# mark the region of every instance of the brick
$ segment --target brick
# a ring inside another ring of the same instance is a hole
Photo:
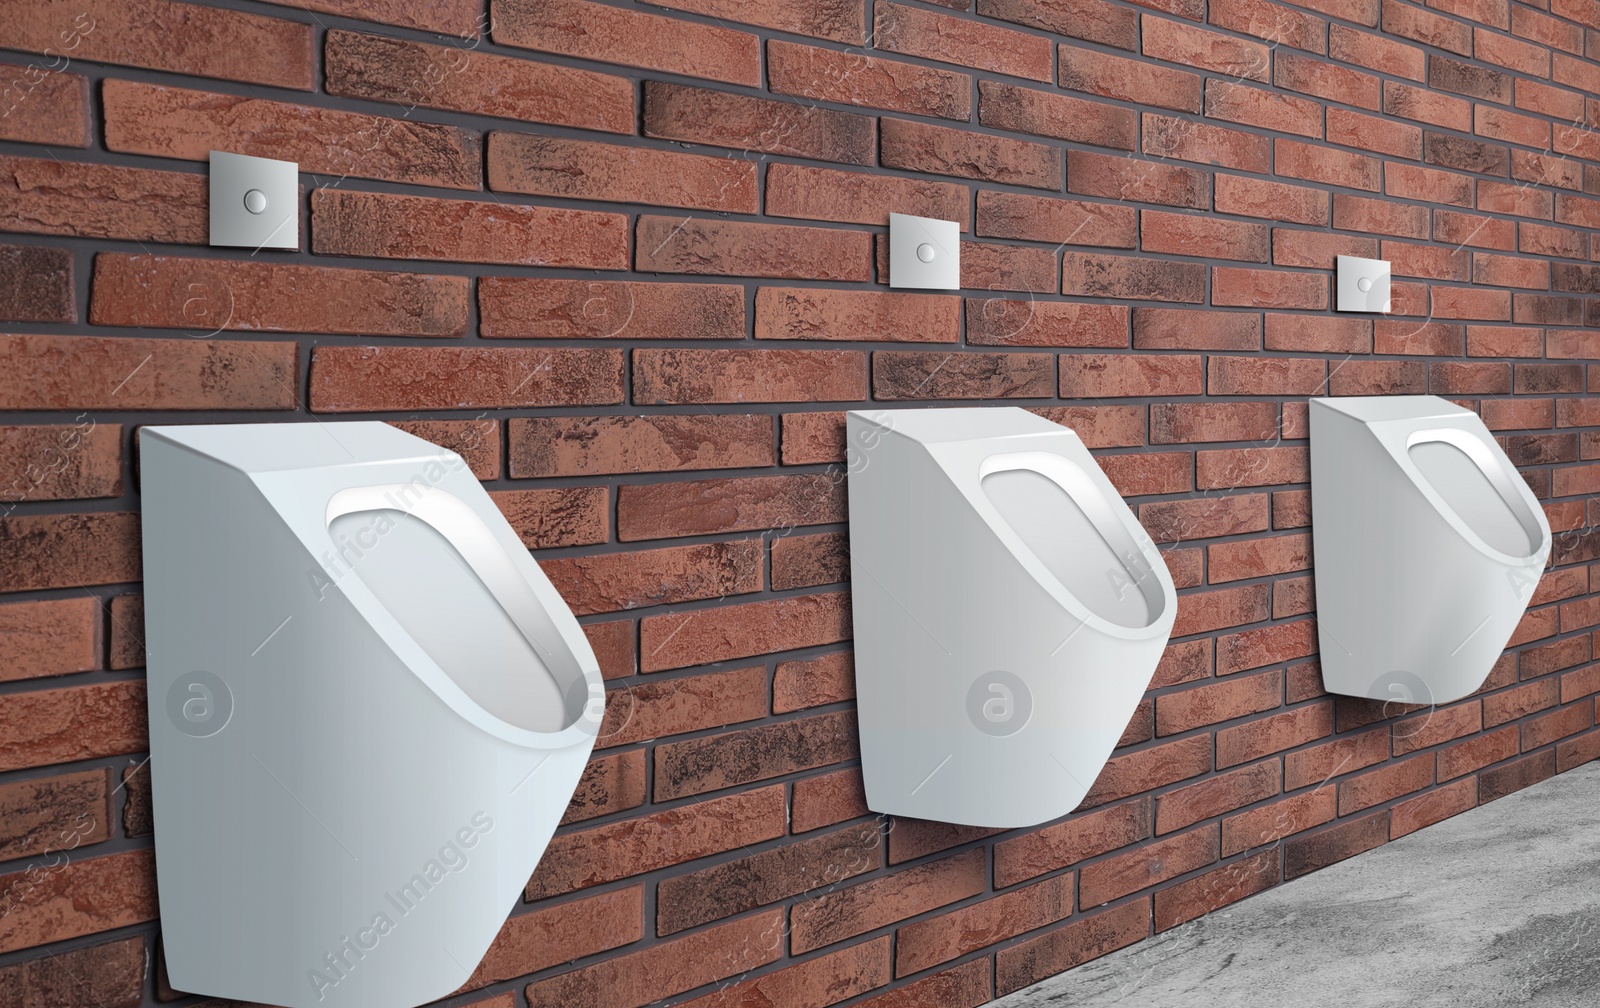
[[[1149,838],[1151,834],[1151,817],[1149,799],[1140,799],[1077,815],[1067,820],[997,843],[994,848],[994,873],[996,888],[1003,888]]]
[[[1221,173],[1215,176],[1215,207],[1218,212],[1313,225],[1327,225],[1330,219],[1328,194],[1323,191],[1307,187]]]
[[[1471,177],[1428,167],[1390,162],[1384,167],[1385,194],[1397,198],[1469,207],[1473,206],[1474,186]]]
[[[628,266],[627,218],[622,214],[542,207],[508,205],[495,201],[446,200],[391,194],[365,193],[328,187],[318,189],[312,197],[313,253],[334,255],[492,263],[515,265],[622,270]],[[357,302],[350,307],[366,312],[372,305]],[[447,279],[435,278],[441,287]]]
[[[1000,82],[980,81],[979,120],[983,125],[1091,145],[1131,151],[1137,146],[1138,120],[1134,111],[1117,106]],[[995,181],[1006,181],[1004,177],[992,176]]]
[[[757,339],[941,342],[958,342],[960,335],[960,302],[956,297],[898,292],[824,290],[809,288],[761,287],[756,296],[755,334]]]
[[[890,978],[890,939],[886,936],[720,988],[712,993],[680,1003],[688,1008],[733,1008],[754,1003],[775,1004],[831,1004],[886,985]]]
[[[582,628],[597,658],[603,677],[608,680],[631,676],[638,671],[635,622],[624,619],[598,623],[590,623]],[[607,502],[606,487],[593,488],[575,488],[571,491],[542,491],[547,494],[566,496],[572,503],[570,510],[579,513],[571,525],[581,530],[586,519],[581,510],[589,499],[597,500],[599,511],[589,523],[599,525],[602,542],[608,521],[605,509]]]
[[[59,776],[18,781],[0,786],[0,811],[4,812],[4,828],[0,830],[0,853],[8,860],[86,846],[105,841],[111,834],[108,774],[103,770],[91,770]]]
[[[686,741],[663,744],[655,749],[655,798],[658,802],[751,782],[853,759],[859,756],[854,712],[847,711],[823,714]]]
[[[845,520],[843,480],[825,473],[788,476],[761,476],[620,486],[618,490],[617,521],[620,542],[672,536],[713,534],[840,522]]]
[[[1521,726],[1523,751],[1528,752],[1587,730],[1594,725],[1593,704],[1586,700],[1527,719]]]
[[[1099,460],[1102,469],[1121,495],[1126,497],[1144,495],[1186,492],[1193,489],[1192,456],[1189,452],[1140,452],[1135,453],[1101,456]]]
[[[977,11],[982,15],[1130,51],[1135,49],[1138,26],[1137,15],[1134,11],[1097,0],[978,0]]]
[[[478,38],[483,25],[481,5],[474,0],[433,0],[424,6],[399,0],[265,0],[274,4],[358,19],[455,35],[464,39]]]
[[[0,2],[0,19],[7,23],[9,48],[60,56],[63,47],[76,59],[309,91],[315,87],[313,32],[309,24],[236,11],[207,8],[161,0],[86,0],[68,12],[19,0]],[[203,45],[190,44],[196,38],[208,41]]]
[[[391,425],[456,453],[462,457],[477,478],[481,480],[500,479],[501,438],[498,421],[492,420],[418,420],[414,421],[387,421]]]
[[[849,281],[870,280],[872,239],[867,232],[749,222],[640,215],[636,231],[636,269],[642,272],[701,274]]]
[[[1472,278],[1475,283],[1520,287],[1543,290],[1549,288],[1552,264],[1542,260],[1496,255],[1491,253],[1473,252],[1472,257]]]
[[[541,899],[776,838],[785,834],[783,787],[772,786],[668,809],[645,816],[558,835],[552,840],[526,889],[527,899]]]
[[[917,1008],[924,1005],[938,1005],[944,1008],[978,1008],[992,998],[991,972],[993,967],[988,958],[979,958],[917,980],[878,996],[858,1003],[862,1008]]]
[[[1513,5],[1510,21],[1512,34],[1520,38],[1529,39],[1549,47],[1556,48],[1575,53],[1581,52],[1583,48],[1582,30],[1577,26],[1539,12]]]
[[[1129,309],[1123,306],[1073,302],[970,298],[966,300],[967,342],[973,345],[1082,347],[1115,348],[1128,346]]]
[[[1474,114],[1474,130],[1478,135],[1544,149],[1550,147],[1552,140],[1552,127],[1548,122],[1489,106],[1477,105]],[[1586,154],[1593,151],[1592,142],[1587,137],[1567,128],[1557,128],[1554,139],[1556,149],[1564,153],[1577,153],[1579,147],[1587,147]]]
[[[1427,131],[1424,136],[1423,160],[1427,163],[1474,173],[1504,176],[1508,174],[1509,150],[1503,146]]]
[[[1333,269],[1338,254],[1353,255],[1370,258],[1378,257],[1380,242],[1376,239],[1363,238],[1298,229],[1273,228],[1272,235],[1274,265]]]
[[[1060,359],[1061,395],[1072,398],[1199,395],[1202,390],[1201,360],[1196,355],[1094,354],[1063,355]]]
[[[1316,833],[1287,840],[1284,845],[1284,878],[1291,879],[1375,848],[1387,842],[1389,831],[1388,814],[1385,810],[1347,821]]]
[[[1322,106],[1315,101],[1277,93],[1270,90],[1212,78],[1206,85],[1204,113],[1208,117],[1241,124],[1318,138],[1323,136]]]
[[[1208,546],[1209,581],[1214,584],[1247,578],[1268,576],[1311,569],[1311,544],[1309,535],[1293,534],[1215,544]],[[1299,448],[1274,449],[1241,449],[1236,451],[1250,453],[1240,458],[1225,460],[1206,457],[1231,454],[1227,452],[1200,452],[1200,487],[1209,488],[1224,482],[1216,477],[1216,466],[1226,464],[1233,468],[1223,471],[1251,473],[1279,464],[1294,466],[1293,478],[1248,475],[1226,481],[1230,483],[1262,485],[1273,483],[1305,482],[1308,477],[1307,450]],[[1284,464],[1275,460],[1257,461],[1256,456],[1265,452],[1286,452],[1295,454]]]
[[[1338,786],[1339,814],[1346,815],[1428,787],[1433,784],[1434,760],[1425,755],[1386,765],[1379,769],[1341,780]]]
[[[773,676],[773,713],[781,713],[846,701],[855,698],[855,682],[853,658],[849,652],[835,652],[813,659],[778,663]],[[774,544],[775,553],[781,543],[795,542],[795,537],[788,537]],[[773,582],[779,581],[775,572]]]
[[[1222,822],[1221,856],[1226,857],[1267,844],[1332,821],[1335,817],[1335,792],[1333,788],[1320,788],[1315,790],[1292,796],[1224,818]]]
[[[752,3],[747,0],[661,0],[655,5],[702,15],[724,21],[740,22],[792,33],[859,45],[866,41],[867,35],[863,8],[843,0],[764,0]]]
[[[74,336],[14,335],[0,337],[0,355],[18,363],[0,383],[0,409],[288,409],[293,407],[296,369],[295,348],[292,343]]]
[[[692,403],[781,402],[856,400],[866,398],[866,357],[858,351],[790,350],[683,350],[640,348],[633,355],[634,401],[651,405]]]
[[[1428,72],[1430,87],[1501,104],[1509,104],[1511,99],[1511,77],[1504,72],[1430,53]]]
[[[1087,809],[1152,789],[1204,774],[1212,768],[1212,749],[1210,736],[1196,736],[1112,757],[1106,764],[1079,808]]]
[[[1067,152],[1067,189],[1071,193],[1206,210],[1210,205],[1209,176],[1202,171],[1158,160],[1143,160],[1128,156],[1116,156],[1074,149]]]
[[[1269,231],[1265,225],[1232,221],[1217,218],[1155,210],[1141,210],[1141,247],[1146,251],[1258,262],[1268,261]]]
[[[1059,149],[1032,142],[967,133],[956,129],[908,120],[884,119],[881,125],[881,159],[884,166],[923,172],[1050,189],[1060,189],[1062,182],[1062,161]]]
[[[0,489],[0,502],[12,507],[19,502],[116,497],[122,495],[122,424],[102,424],[89,420],[77,424],[0,426],[0,479],[9,474],[10,482]]]
[[[484,277],[478,281],[479,335],[489,338],[640,339],[740,339],[747,330],[743,288],[737,285],[555,279],[527,277]]]
[[[113,151],[204,162],[212,149],[297,161],[302,172],[358,177],[462,189],[478,189],[481,176],[481,140],[477,134],[455,127],[121,80],[109,79],[102,84],[106,146]]]
[[[0,990],[5,990],[16,1008],[48,1008],[83,998],[102,1008],[133,1008],[143,1001],[146,969],[146,944],[142,935],[120,940],[55,952],[46,952],[39,958],[24,960],[0,969]]]
[[[870,107],[905,113],[961,120],[971,117],[971,78],[965,74],[908,63],[771,39],[767,44],[768,75],[771,92],[814,100]]]
[[[1271,143],[1269,138],[1252,133],[1192,120],[1147,112],[1143,114],[1141,149],[1143,153],[1160,158],[1171,158],[1251,172],[1266,173],[1270,171]]]
[[[983,190],[979,192],[977,202],[977,231],[978,235],[1048,242],[1060,245],[1086,245],[1133,248],[1137,242],[1137,213],[1133,208],[1112,204],[1059,199],[1027,194]]]
[[[1277,87],[1332,101],[1377,111],[1381,104],[1381,87],[1379,78],[1338,64],[1313,59],[1307,56],[1280,49],[1276,51],[1273,82]]]
[[[1058,47],[1058,83],[1060,87],[1135,103],[1193,113],[1200,112],[1201,78],[1195,74],[1077,46],[1063,44]]]
[[[1280,791],[1281,769],[1277,760],[1268,760],[1249,767],[1241,767],[1168,792],[1156,800],[1156,835],[1162,835],[1275,796]]]
[[[791,832],[797,834],[868,814],[863,782],[859,768],[851,768],[795,780],[790,820]]]
[[[497,131],[490,135],[488,145],[488,182],[492,190],[565,198],[623,202],[754,214],[757,210],[756,164],[742,160],[668,152],[652,149]],[[563,238],[555,226],[549,228],[559,240],[574,244],[584,236],[574,233]],[[541,208],[500,206],[501,211],[535,210]],[[558,217],[550,223],[559,226],[564,222]]]
[[[1379,319],[1375,321],[1374,344],[1375,352],[1387,354],[1403,354],[1445,356],[1457,357],[1463,354],[1465,337],[1464,326],[1437,322],[1415,322],[1397,319]]]
[[[11,726],[0,738],[0,766],[7,770],[30,768],[141,751],[147,746],[143,681],[120,681],[6,694],[0,705],[6,715],[5,723]]]
[[[1259,349],[1261,341],[1260,317],[1253,313],[1233,312],[1219,312],[1197,309],[1155,308],[1134,308],[1133,313],[1133,345],[1138,349],[1235,350]]]
[[[1048,39],[986,23],[892,3],[875,7],[873,48],[1040,81],[1050,81],[1052,73],[1052,47]]]
[[[1268,313],[1265,317],[1265,345],[1268,350],[1311,352],[1334,354],[1363,354],[1372,352],[1372,323],[1367,320]]]
[[[667,942],[601,961],[529,984],[525,991],[530,1008],[635,1008],[731,976],[739,975],[782,957],[781,944],[772,940],[783,928],[781,909],[746,916]]]
[[[1498,321],[1509,321],[1511,312],[1511,295],[1505,291],[1488,291],[1477,288],[1433,286],[1429,291],[1433,317],[1441,319],[1464,319]],[[1462,365],[1473,367],[1478,365]]]
[[[1477,779],[1466,778],[1437,788],[1397,804],[1390,809],[1390,838],[1395,839],[1475,807],[1477,803]]]
[[[962,288],[995,291],[1012,291],[1032,294],[1038,292],[1054,293],[1057,281],[1057,264],[1054,250],[1023,246],[971,241],[962,241],[960,284]],[[878,283],[890,282],[887,235],[880,235],[876,246]]]
[[[1179,22],[1145,14],[1141,16],[1143,54],[1152,59],[1182,64],[1236,78],[1245,78],[1266,82],[1269,78],[1270,52],[1267,46],[1209,31]]]
[[[1034,413],[1073,429],[1089,448],[1100,448],[1137,446],[1144,444],[1145,408],[1141,406],[1115,405],[1070,406],[1033,408]]]
[[[773,465],[773,420],[769,417],[753,415],[685,415],[681,416],[512,418],[508,430],[510,445],[510,475],[515,478],[551,476],[585,476],[621,473],[752,467]]]
[[[561,822],[562,826],[638,807],[644,803],[646,794],[646,761],[644,751],[636,750],[602,756],[589,761]]]
[[[587,545],[605,542],[609,536],[606,487],[570,487],[566,488],[491,491],[491,497],[525,544],[531,548],[548,548],[560,546]]]
[[[995,994],[1001,995],[1026,987],[1037,981],[1134,943],[1146,937],[1150,930],[1151,910],[1149,897],[1143,897],[1124,905],[1087,916],[1067,925],[1001,950],[996,956],[996,975]]]
[[[661,881],[657,888],[657,934],[663,936],[787,898],[818,887],[836,886],[848,878],[882,867],[883,844],[879,825],[870,822],[815,836]]]
[[[934,821],[896,817],[890,820],[890,864],[899,864],[931,854],[946,850],[1000,833],[1003,830],[950,824]]]
[[[1423,49],[1382,35],[1360,31],[1335,22],[1329,28],[1329,54],[1333,59],[1391,75],[1421,81],[1425,80],[1426,66],[1426,54]]]
[[[786,164],[772,164],[767,167],[766,208],[767,215],[826,221],[882,225],[891,211],[960,222],[963,230],[970,230],[970,191],[963,185],[924,179],[913,179]]]
[[[153,851],[144,848],[96,858],[72,859],[41,878],[22,870],[0,877],[0,890],[8,893],[24,890],[7,916],[8,926],[0,935],[0,950],[8,952],[151,921],[156,917]],[[84,996],[81,982],[73,984],[71,998]]]
[[[1554,775],[1555,769],[1555,750],[1546,750],[1482,772],[1478,777],[1479,789],[1478,798],[1480,805],[1533,785]]]
[[[1285,791],[1293,791],[1308,786],[1326,783],[1336,776],[1351,773],[1382,762],[1390,755],[1390,733],[1385,727],[1339,737],[1331,741],[1291,753],[1285,757]]]
[[[645,81],[643,88],[643,134],[650,137],[853,164],[871,164],[875,158],[877,123],[871,116],[657,81]]]
[[[577,616],[761,591],[764,548],[760,540],[753,539],[617,554],[544,560],[543,570]]]
[[[644,671],[650,672],[838,642],[849,638],[850,625],[847,593],[836,592],[785,598],[646,618],[641,623],[641,649]]]
[[[909,399],[940,399],[1049,398],[1054,392],[1056,363],[1053,355],[1026,353],[971,353],[894,351],[878,351],[873,354],[873,398],[881,401]]]
[[[615,133],[632,134],[636,115],[633,85],[624,78],[577,68],[470,50],[460,44],[444,46],[335,29],[328,30],[325,46],[326,89],[328,94]]]
[[[1164,736],[1226,721],[1271,709],[1281,705],[1283,697],[1283,674],[1279,671],[1270,671],[1163,695],[1157,700],[1157,734]]]
[[[1134,849],[1086,866],[1079,871],[1079,904],[1083,907],[1094,907],[1186,873],[1216,861],[1219,855],[1219,834],[1215,825],[1145,843]]]
[[[622,401],[623,363],[621,351],[595,349],[507,347],[318,346],[313,350],[310,385],[310,408],[316,412],[358,412],[392,410],[490,408],[515,406],[606,405]]]
[[[1163,444],[1271,439],[1277,435],[1278,412],[1276,403],[1159,403],[1151,406],[1150,443]]]
[[[16,681],[100,669],[102,605],[94,597],[17,602],[0,605],[0,681]],[[22,530],[48,536],[51,531],[48,524],[36,519]]]
[[[1519,731],[1516,725],[1508,725],[1496,731],[1490,731],[1448,747],[1438,752],[1436,758],[1438,781],[1443,782],[1459,777],[1516,755],[1519,747]]]
[[[14,232],[68,235],[156,242],[204,244],[208,236],[206,181],[202,176],[182,173],[15,157],[0,157],[0,228]]]
[[[754,34],[693,21],[625,10],[586,0],[496,0],[492,30],[495,43],[578,58],[752,86],[760,83],[760,41]]]
[[[1219,731],[1216,738],[1216,763],[1219,768],[1230,767],[1330,736],[1333,730],[1333,706],[1330,702],[1322,701],[1274,714]]]
[[[1041,881],[945,914],[903,926],[896,932],[895,975],[905,976],[951,960],[970,952],[1061,920],[1072,913],[1073,877],[1067,874]]]
[[[1210,395],[1261,395],[1270,394],[1313,395],[1322,392],[1326,382],[1326,361],[1320,358],[1260,357],[1234,357],[1212,356],[1208,358],[1207,390]]]
[[[1380,168],[1377,159],[1358,153],[1323,148],[1288,139],[1274,140],[1274,163],[1278,175],[1375,192],[1380,190]]]
[[[1158,891],[1154,894],[1154,927],[1158,933],[1223,907],[1271,887],[1281,881],[1278,852],[1264,851]]]
[[[643,886],[633,886],[554,907],[547,907],[509,917],[463,989],[474,989],[637,941],[642,935]]]
[[[1572,190],[1583,189],[1583,174],[1581,166],[1566,158],[1543,155],[1521,150],[1513,149],[1510,160],[1511,176],[1517,180],[1537,183]]]
[[[1470,55],[1472,46],[1472,29],[1468,24],[1392,0],[1384,0],[1382,11],[1382,31],[1466,56]]]
[[[1069,295],[1116,298],[1166,300],[1201,304],[1205,297],[1206,269],[1203,264],[1091,253],[1065,252],[1062,257],[1062,293]]]
[[[0,73],[20,87],[8,95],[5,114],[0,116],[0,140],[86,148],[90,142],[90,100],[88,79],[80,75],[59,69],[43,74],[44,67],[34,70],[8,61],[0,63]],[[14,5],[20,10],[28,9],[20,5]]]

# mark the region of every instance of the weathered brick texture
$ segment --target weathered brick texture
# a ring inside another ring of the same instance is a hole
[[[8,85],[0,111],[0,683],[0,987],[20,1006],[154,1006],[174,999],[159,970],[144,709],[136,426],[167,422],[381,419],[461,453],[582,621],[611,692],[602,738],[543,862],[466,991],[472,1006],[976,1005],[1600,756],[1600,59],[1600,9],[1585,0],[1163,0],[268,0],[246,12],[223,0],[0,0]],[[843,428],[848,408],[1015,404],[1076,429],[1164,551],[1180,593],[1174,639],[1109,763],[1075,814],[1033,829],[998,831],[879,816],[868,810],[857,760]],[[1479,411],[1542,502],[1556,535],[1551,565],[1508,649],[1478,694],[1436,710],[1327,696],[1317,667],[1306,398],[1312,395],[1442,394]],[[303,210],[299,252],[208,248],[205,160],[212,149],[298,160]],[[962,292],[890,291],[885,233],[890,211],[954,219],[962,228]],[[1376,318],[1330,311],[1336,254],[1392,260],[1395,312]]]

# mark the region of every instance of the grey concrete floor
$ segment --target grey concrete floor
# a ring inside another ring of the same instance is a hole
[[[1111,1005],[1144,1008],[1335,1008],[1406,1006],[1585,1008],[1600,1006],[1600,767],[1597,761],[1278,887],[993,1002],[998,1008],[1100,1008]]]

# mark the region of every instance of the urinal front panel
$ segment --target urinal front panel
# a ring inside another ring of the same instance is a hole
[[[873,476],[868,482],[852,476],[851,514],[857,691],[868,806],[876,811],[980,826],[1007,827],[1035,824],[1064,815],[1079,803],[1121,735],[1165,644],[1166,626],[1135,641],[1103,632],[1067,610],[1050,588],[1035,577],[969,499],[984,496],[979,475],[981,452],[959,487],[930,452],[914,446],[874,454],[859,472]]]
[[[179,449],[153,450],[144,444],[152,771],[165,951],[176,989],[291,1006],[408,1006],[445,996],[466,980],[515,904],[583,769],[589,746],[530,747],[484,732],[439,696],[346,594],[355,582],[331,579],[326,560],[251,478]],[[200,736],[174,722],[168,698],[198,669],[223,681],[231,711],[221,731]],[[204,507],[174,497],[174,487],[206,486]],[[195,550],[208,557],[202,566],[183,562]],[[336,546],[324,527],[321,546]]]
[[[1539,579],[1550,538],[1537,504],[1517,508],[1520,478],[1475,417],[1454,419],[1455,407],[1418,410],[1432,415],[1364,422],[1312,400],[1312,484],[1320,659],[1326,688],[1331,692],[1404,703],[1446,703],[1478,690],[1515,629]],[[1494,487],[1481,459],[1470,459],[1458,446],[1464,443],[1504,468],[1492,474],[1503,486]]]

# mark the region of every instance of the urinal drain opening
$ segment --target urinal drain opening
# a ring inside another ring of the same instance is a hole
[[[967,692],[966,705],[969,719],[978,730],[993,737],[1007,737],[1020,732],[1029,721],[1033,707],[1031,693],[1023,679],[1002,669],[979,675]]]

